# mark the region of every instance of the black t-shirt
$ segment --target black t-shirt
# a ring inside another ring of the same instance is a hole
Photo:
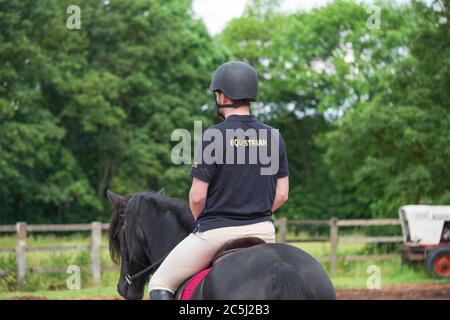
[[[288,176],[288,164],[284,141],[277,130],[259,121],[252,115],[230,115],[222,122],[206,130],[203,134],[202,141],[199,142],[191,172],[192,176],[209,183],[206,204],[197,222],[197,229],[202,232],[216,228],[243,225],[272,220],[272,214],[271,209],[275,198],[276,184],[277,179]]]

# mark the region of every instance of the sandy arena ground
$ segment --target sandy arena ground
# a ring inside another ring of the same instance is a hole
[[[450,300],[450,284],[441,285],[439,284],[431,284],[427,285],[404,285],[386,286],[379,290],[359,289],[337,289],[337,298],[340,300],[419,300],[417,299],[428,300]],[[122,300],[122,298],[118,296],[86,296],[77,298],[74,300]],[[18,296],[11,299],[18,300],[42,300],[47,299],[46,297],[36,296]]]

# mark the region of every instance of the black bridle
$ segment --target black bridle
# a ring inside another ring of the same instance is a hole
[[[125,219],[123,226],[122,227],[122,234],[121,249],[122,257],[125,257],[127,260],[127,265],[125,275],[125,279],[128,284],[128,285],[132,285],[134,279],[135,279],[149,272],[150,272],[164,260],[167,256],[167,255],[162,257],[152,264],[148,266],[137,261],[133,259],[133,257],[129,254],[128,249],[125,232],[127,224]],[[132,261],[138,264],[144,268],[138,272],[132,275],[129,274],[128,269]]]
[[[131,276],[127,270],[125,277],[126,282],[130,285],[132,285],[132,281],[137,278],[149,272],[155,267],[163,261],[166,257],[165,255],[164,257],[163,257],[159,259],[154,263],[149,266],[146,267],[140,271]],[[127,268],[128,270],[128,266],[131,260],[131,258],[128,262]],[[139,264],[142,266],[144,266],[143,265],[137,262]]]

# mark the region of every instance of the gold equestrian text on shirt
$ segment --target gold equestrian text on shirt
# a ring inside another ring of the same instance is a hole
[[[265,139],[250,139],[246,140],[242,139],[230,139],[229,141],[231,146],[240,147],[250,147],[267,146],[267,140]]]
[[[273,175],[277,173],[279,169],[280,142],[280,136],[277,129],[269,128],[249,128],[245,130],[241,128],[227,128],[224,132],[216,128],[210,128],[203,132],[201,122],[195,120],[194,125],[194,139],[192,139],[191,133],[186,129],[180,128],[173,131],[171,137],[171,141],[180,141],[172,148],[171,157],[173,164],[191,164],[195,167],[201,164],[211,165],[230,164],[258,164],[261,166],[260,171],[261,175]],[[196,152],[193,160],[192,158],[192,144],[193,140]]]

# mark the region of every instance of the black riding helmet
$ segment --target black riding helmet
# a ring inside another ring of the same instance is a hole
[[[229,107],[237,107],[248,104],[251,101],[257,101],[258,87],[258,78],[256,70],[248,64],[240,61],[231,61],[223,64],[217,68],[213,75],[210,87],[210,89],[213,93],[216,91],[220,91],[230,99],[235,101],[233,104],[219,105],[216,99],[216,104],[218,108]]]

